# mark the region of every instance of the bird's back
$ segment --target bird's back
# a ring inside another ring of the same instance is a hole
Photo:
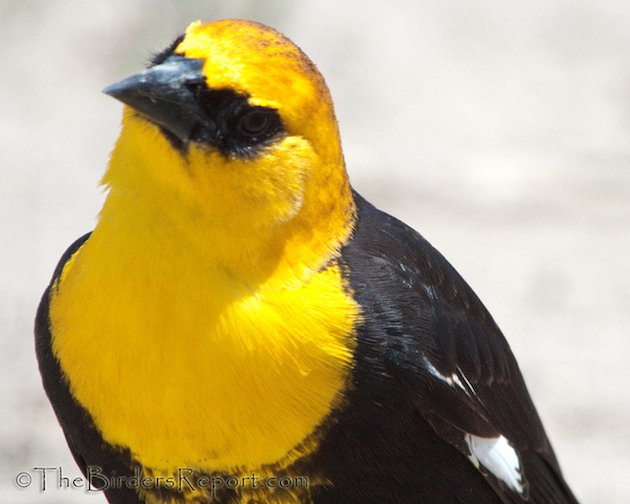
[[[358,344],[349,407],[339,413],[338,421],[320,453],[329,457],[325,463],[339,466],[333,493],[339,491],[344,500],[357,496],[342,494],[342,488],[359,489],[361,499],[377,496],[379,502],[576,502],[564,480],[552,449],[510,349],[491,316],[470,288],[449,263],[419,234],[398,220],[378,210],[355,193],[358,212],[356,230],[341,254],[350,286],[363,311],[363,320],[358,330]],[[496,442],[483,445],[485,439]]]

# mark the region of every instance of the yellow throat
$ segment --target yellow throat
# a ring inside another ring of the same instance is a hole
[[[228,156],[205,145],[191,143],[185,151],[177,150],[156,125],[125,107],[122,130],[103,181],[109,192],[92,236],[66,266],[51,296],[52,347],[70,384],[72,394],[88,410],[107,443],[131,449],[132,456],[148,470],[167,473],[178,467],[234,473],[270,465],[283,467],[316,447],[315,430],[341,401],[349,383],[354,345],[353,329],[360,315],[335,257],[353,230],[354,205],[344,166],[331,99],[322,77],[296,46],[271,29],[243,21],[222,21],[209,24],[192,23],[174,53],[201,60],[208,89],[230,89],[245,96],[250,104],[277,109],[286,131],[253,157]]]

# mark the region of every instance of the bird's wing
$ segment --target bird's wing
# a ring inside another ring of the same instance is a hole
[[[516,361],[503,335],[486,309],[468,285],[439,252],[411,228],[359,199],[359,224],[354,239],[363,256],[364,268],[368,273],[363,288],[387,294],[387,309],[397,313],[388,315],[396,322],[388,333],[385,355],[391,370],[404,388],[410,391],[411,399],[439,436],[469,458],[505,502],[544,502],[561,503],[576,502],[563,479],[557,461],[526,387]]]

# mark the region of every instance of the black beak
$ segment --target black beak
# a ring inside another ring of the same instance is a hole
[[[212,129],[217,128],[209,117],[205,114],[198,103],[196,90],[205,86],[205,77],[202,70],[204,60],[187,58],[180,56],[171,56],[162,63],[107,87],[103,92],[123,102],[151,121],[174,135],[184,144],[188,143],[197,128]]]

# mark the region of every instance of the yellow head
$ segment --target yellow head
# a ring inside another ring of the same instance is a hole
[[[323,79],[312,62],[293,43],[274,30],[260,24],[238,20],[224,20],[206,24],[194,22],[173,46],[156,57],[150,69],[108,88],[106,92],[126,103],[122,132],[103,182],[110,187],[109,207],[134,205],[143,216],[151,208],[161,225],[171,222],[179,231],[193,225],[204,233],[189,233],[196,246],[211,247],[216,260],[229,269],[246,275],[248,267],[259,272],[275,269],[288,257],[291,269],[317,269],[331,257],[351,232],[354,205],[345,170],[331,97]],[[108,215],[107,203],[101,218]]]
[[[176,467],[198,468],[207,473],[239,474],[246,469],[265,475],[273,467],[285,468],[316,446],[322,422],[343,401],[353,361],[353,329],[361,314],[334,256],[353,230],[354,202],[345,171],[331,99],[321,75],[295,45],[268,27],[242,21],[224,21],[203,25],[195,22],[169,49],[155,57],[150,69],[105,89],[126,104],[121,133],[104,180],[110,192],[91,237],[67,265],[51,299],[51,322],[55,336],[53,349],[71,385],[73,395],[84,405],[109,444],[127,447],[148,473],[173,475]]]

